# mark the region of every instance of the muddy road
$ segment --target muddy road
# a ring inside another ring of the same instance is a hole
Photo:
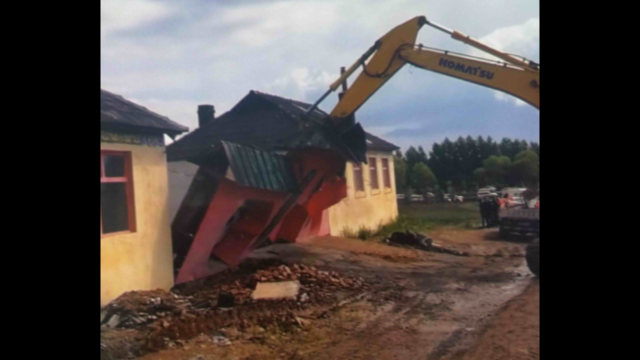
[[[469,256],[459,256],[391,246],[376,242],[331,237],[315,239],[308,244],[276,244],[257,251],[251,256],[256,259],[277,259],[287,264],[298,264],[341,274],[348,278],[363,279],[367,286],[343,293],[336,290],[335,302],[297,313],[298,326],[288,329],[254,326],[239,329],[232,326],[207,332],[183,341],[173,342],[162,349],[142,355],[140,359],[180,359],[191,360],[214,359],[446,359],[539,359],[538,280],[531,275],[524,261],[524,243],[500,241],[496,229],[482,230],[441,229],[427,234],[439,245],[465,252]]]

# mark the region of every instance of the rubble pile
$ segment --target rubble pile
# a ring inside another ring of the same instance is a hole
[[[143,343],[139,345],[139,354],[157,350],[204,333],[211,334],[222,329],[234,328],[241,331],[257,327],[263,329],[275,327],[282,332],[303,327],[309,320],[303,318],[309,314],[308,308],[315,305],[332,305],[339,301],[339,294],[348,295],[369,288],[362,277],[351,277],[332,271],[322,271],[313,266],[298,264],[289,265],[270,261],[259,261],[242,265],[236,270],[230,269],[207,278],[176,286],[170,292],[162,290],[126,292],[103,309],[101,323],[104,329],[128,330],[133,329],[143,334]],[[258,282],[274,282],[296,280],[300,283],[300,290],[295,298],[253,300],[251,295]]]
[[[189,297],[184,297],[171,292],[160,290],[153,290],[149,291],[131,291],[123,294],[104,308],[101,314],[101,324],[109,328],[134,328],[148,324],[158,319],[174,314],[180,314],[185,312],[191,305]]]
[[[297,280],[301,283],[300,298],[303,297],[312,303],[321,302],[332,299],[336,291],[343,290],[355,290],[365,288],[366,284],[362,278],[352,278],[341,275],[334,271],[322,271],[313,266],[308,266],[301,264],[294,264],[290,267],[284,264],[279,266],[258,271],[252,277],[254,282],[267,282]]]

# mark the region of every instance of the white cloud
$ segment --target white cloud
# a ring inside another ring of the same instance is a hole
[[[419,123],[395,123],[391,125],[373,126],[367,126],[366,130],[370,133],[377,136],[381,137],[385,137],[389,133],[393,131],[404,130],[413,130],[420,129],[423,125]]]
[[[267,85],[267,90],[276,94],[281,94],[285,93],[289,96],[299,99],[304,99],[306,94],[312,91],[328,89],[329,85],[338,78],[338,73],[330,74],[326,71],[310,70],[306,67],[298,67],[293,69],[286,75],[276,79],[271,83]]]
[[[332,27],[338,16],[336,9],[336,5],[328,2],[294,1],[283,1],[274,3],[243,5],[225,10],[214,20],[221,25],[239,25],[226,40],[241,45],[255,47],[263,47],[281,41],[288,34],[296,34],[314,32],[324,28],[328,29]]]
[[[531,18],[524,22],[516,25],[503,27],[496,29],[487,35],[481,37],[478,40],[492,47],[505,52],[518,55],[538,62],[539,54],[539,18]],[[472,55],[483,57],[488,57],[494,59],[499,59],[479,50],[473,49]]]
[[[214,104],[219,115],[228,110],[252,89],[300,100],[311,102],[338,77],[340,66],[349,66],[377,39],[393,27],[415,16],[423,15],[443,25],[476,36],[487,34],[483,39],[497,47],[529,57],[538,55],[519,45],[530,38],[535,24],[529,22],[538,16],[538,2],[533,0],[510,2],[499,0],[431,0],[427,3],[423,0],[353,0],[233,2],[190,1],[182,2],[139,0],[104,0],[102,6],[101,78],[104,88],[120,94],[192,128],[197,124],[196,106],[205,103]],[[480,90],[458,80],[406,67],[384,86],[359,110],[360,120],[373,124],[365,118],[377,119],[376,126],[395,128],[395,120],[376,117],[379,112],[397,111],[399,120],[407,111],[405,103],[417,104],[410,111],[438,107],[455,97],[456,106],[464,107]],[[418,41],[426,45],[469,53],[470,48],[426,26],[420,31]],[[328,112],[337,96],[333,94],[319,106]],[[349,80],[349,84],[358,76],[358,71]],[[504,102],[496,101],[497,106],[505,106]]]
[[[146,0],[101,0],[101,31],[103,36],[115,31],[129,29],[154,21],[164,18],[170,14],[170,9],[167,5],[152,1]]]
[[[527,103],[513,96],[499,91],[495,91],[494,94],[494,98],[498,100],[498,101],[502,101],[511,103],[516,106],[529,106]]]
[[[522,23],[511,26],[501,27],[478,39],[481,42],[499,50],[512,54],[518,55],[534,61],[539,62],[539,18],[532,18]],[[499,101],[511,103],[516,106],[525,106],[527,103],[511,95],[498,91],[494,91],[494,98]],[[498,60],[500,60],[495,57],[477,49],[473,49],[471,55]]]

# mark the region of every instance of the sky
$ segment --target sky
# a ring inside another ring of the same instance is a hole
[[[378,39],[394,27],[416,16],[423,15],[433,22],[464,33],[498,49],[539,62],[539,2],[534,0],[324,0],[271,1],[266,0],[232,1],[101,0],[101,87],[148,108],[194,130],[197,126],[197,105],[213,104],[218,116],[229,110],[252,89],[309,103],[314,103],[337,77],[341,66],[348,67]],[[443,75],[406,65],[365,103],[356,113],[356,118],[367,131],[400,146],[404,152],[410,145],[421,146],[428,152],[433,143],[462,136],[522,139],[539,143],[539,111],[510,95]],[[416,41],[427,46],[489,58],[493,58],[429,26],[423,26]],[[337,102],[337,91],[318,106],[329,113]],[[350,83],[359,75],[359,70],[349,78]]]

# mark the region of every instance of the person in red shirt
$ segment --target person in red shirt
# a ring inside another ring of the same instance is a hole
[[[508,206],[509,198],[508,200],[509,195],[508,194],[504,194],[502,198],[499,198],[499,202],[500,208],[504,208]]]

